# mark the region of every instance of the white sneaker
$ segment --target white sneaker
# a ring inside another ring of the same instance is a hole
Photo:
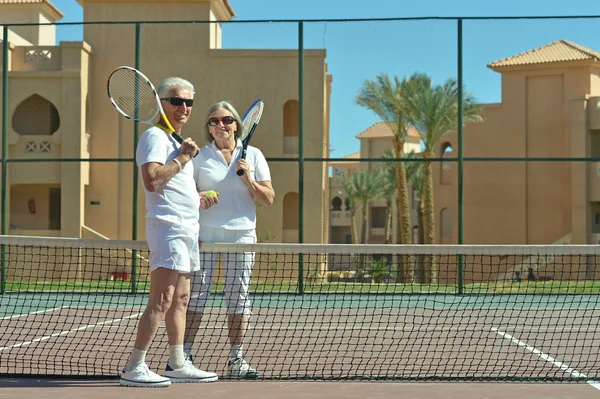
[[[191,359],[187,358],[182,368],[177,369],[173,369],[168,363],[165,372],[165,377],[167,377],[174,383],[199,383],[216,381],[218,378],[217,374],[201,370],[194,366]]]
[[[235,359],[231,359],[228,364],[229,368],[229,377],[231,378],[250,379],[254,379],[258,377],[259,373],[256,369],[254,369],[242,358],[237,358]]]
[[[121,375],[120,382],[120,386],[137,387],[167,387],[171,385],[171,381],[167,378],[161,376],[151,371],[145,363],[140,363],[131,370],[127,370],[127,365],[124,369]]]

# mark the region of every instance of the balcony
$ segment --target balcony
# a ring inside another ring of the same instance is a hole
[[[333,226],[349,226],[351,222],[350,215],[350,211],[331,211],[330,214],[330,225]]]
[[[62,67],[62,53],[60,47],[52,46],[18,46],[20,47],[15,47],[12,53],[12,61],[11,70],[14,71],[24,72],[35,71],[60,71]]]

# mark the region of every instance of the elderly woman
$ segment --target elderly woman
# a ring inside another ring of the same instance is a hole
[[[194,160],[194,177],[200,197],[200,225],[199,242],[256,243],[256,211],[255,200],[266,208],[273,203],[275,193],[271,183],[270,171],[265,158],[259,149],[248,145],[246,159],[241,159],[242,145],[240,138],[244,130],[238,112],[229,102],[223,101],[211,106],[207,112],[205,122],[205,145]],[[229,341],[231,346],[228,366],[229,378],[256,378],[259,373],[244,360],[242,347],[251,314],[249,295],[249,287],[254,259],[254,253],[247,252],[235,254],[221,254],[221,260],[224,267]],[[184,350],[187,356],[191,358],[193,341],[198,330],[210,288],[218,253],[200,253],[201,266],[199,271],[192,274],[190,303],[188,308]],[[245,172],[240,176],[236,175],[239,169]]]

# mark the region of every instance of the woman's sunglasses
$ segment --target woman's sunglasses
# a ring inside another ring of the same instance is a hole
[[[180,106],[184,104],[184,102],[187,107],[192,107],[193,105],[194,100],[192,99],[185,99],[177,97],[166,97],[168,98],[163,98],[160,100],[168,101],[172,105],[176,106]]]
[[[229,125],[235,122],[235,118],[231,116],[225,116],[221,118],[214,117],[210,118],[206,121],[209,126],[217,126],[219,122],[221,122],[225,125]]]

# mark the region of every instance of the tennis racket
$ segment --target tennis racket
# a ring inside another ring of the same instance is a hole
[[[134,68],[127,66],[120,66],[113,71],[108,78],[107,87],[108,96],[112,104],[122,115],[131,120],[142,123],[153,125],[156,117],[159,113],[170,135],[179,143],[183,143],[183,138],[177,133],[168,120],[164,112],[160,99],[156,90],[151,81],[141,72]]]
[[[241,159],[246,159],[247,152],[247,148],[253,134],[260,120],[264,107],[264,103],[258,98],[249,108],[246,113],[242,119],[242,123],[244,128],[243,133],[241,138],[243,147],[242,150]],[[244,170],[241,169],[236,172],[238,176],[242,176],[244,174]]]

